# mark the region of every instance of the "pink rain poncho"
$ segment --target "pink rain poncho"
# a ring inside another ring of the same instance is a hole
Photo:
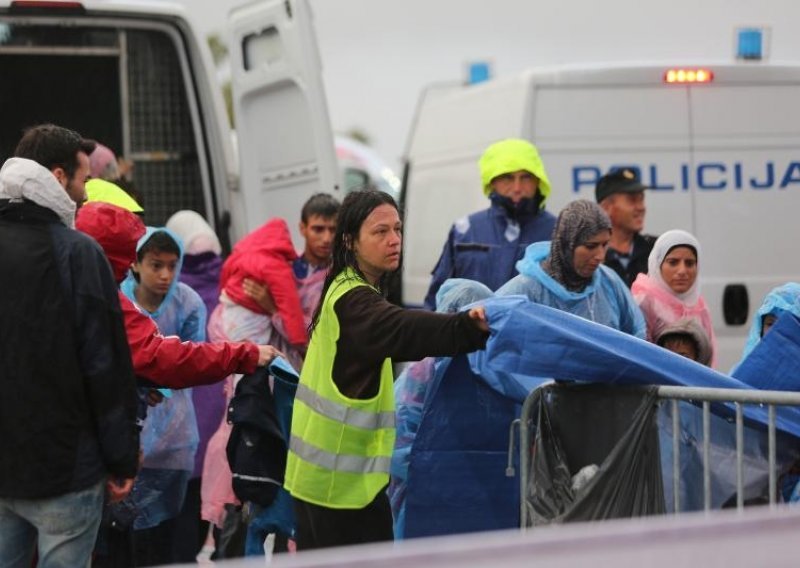
[[[220,303],[211,315],[208,326],[209,340],[214,341],[251,341],[258,344],[270,344],[282,351],[295,369],[300,370],[303,356],[286,341],[283,320],[277,312],[272,317],[254,312],[236,303],[223,292]],[[232,489],[232,475],[227,461],[226,448],[232,427],[223,416],[220,426],[211,438],[207,447],[201,482],[201,518],[221,528],[225,519],[225,504],[240,504]],[[308,327],[319,300],[327,270],[316,270],[305,278],[294,278],[303,313],[304,325]],[[242,375],[230,375],[225,382],[226,409],[234,393],[236,382]]]
[[[646,320],[648,341],[655,342],[665,329],[683,319],[694,320],[708,336],[712,352],[711,367],[715,367],[717,346],[710,312],[700,292],[699,274],[693,285],[687,292],[679,294],[673,291],[661,276],[661,266],[669,251],[678,246],[687,246],[693,248],[696,252],[699,268],[701,255],[699,241],[690,233],[680,230],[672,230],[665,233],[656,241],[648,260],[648,274],[640,273],[634,282],[631,291]]]

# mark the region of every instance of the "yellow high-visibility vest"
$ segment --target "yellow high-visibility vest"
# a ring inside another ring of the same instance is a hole
[[[289,450],[284,486],[296,498],[321,506],[340,509],[359,509],[367,506],[388,483],[390,462],[395,439],[395,411],[391,359],[384,359],[381,369],[379,390],[375,397],[368,399],[353,399],[342,394],[333,382],[332,372],[340,329],[334,306],[345,293],[359,286],[371,286],[350,269],[346,269],[333,280],[323,300],[322,310],[311,338],[294,403]]]

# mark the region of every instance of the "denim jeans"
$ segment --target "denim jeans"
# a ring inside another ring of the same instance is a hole
[[[86,489],[47,499],[22,499],[0,498],[0,568],[29,568],[38,536],[38,568],[76,568],[89,566],[102,511],[105,484],[104,480]]]

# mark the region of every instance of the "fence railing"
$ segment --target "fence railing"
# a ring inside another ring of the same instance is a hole
[[[735,413],[736,466],[736,507],[741,510],[744,506],[744,405],[767,406],[768,465],[769,471],[769,503],[772,507],[777,503],[776,426],[776,406],[800,406],[800,393],[777,391],[671,386],[658,386],[657,391],[658,399],[671,402],[672,430],[672,488],[674,513],[681,512],[680,494],[680,401],[688,401],[702,404],[702,421],[703,435],[702,444],[703,466],[703,510],[711,510],[711,465],[710,461],[711,435],[711,403],[726,403],[734,405]],[[509,441],[509,458],[506,475],[514,476],[514,430],[519,427],[520,511],[520,527],[524,532],[527,528],[527,502],[526,495],[530,472],[526,453],[530,450],[532,442],[530,423],[533,418],[535,395],[535,390],[525,399],[520,418],[511,423]]]

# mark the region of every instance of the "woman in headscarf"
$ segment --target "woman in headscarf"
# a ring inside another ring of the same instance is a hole
[[[714,367],[716,356],[716,341],[710,312],[700,292],[698,273],[700,246],[696,238],[688,232],[680,230],[671,230],[660,236],[654,245],[648,260],[648,274],[640,273],[632,286],[632,293],[644,315],[647,325],[647,341],[655,342],[658,331],[683,319],[693,320],[703,329],[711,344],[711,366]]]
[[[563,209],[558,217],[551,242],[534,243],[527,248],[523,259],[517,263],[518,275],[497,291],[496,296],[521,294],[527,296],[531,301],[556,308],[641,338],[645,338],[645,325],[643,317],[624,283],[614,272],[602,264],[610,240],[611,224],[607,215],[596,203],[585,200],[578,200],[570,203]]]

